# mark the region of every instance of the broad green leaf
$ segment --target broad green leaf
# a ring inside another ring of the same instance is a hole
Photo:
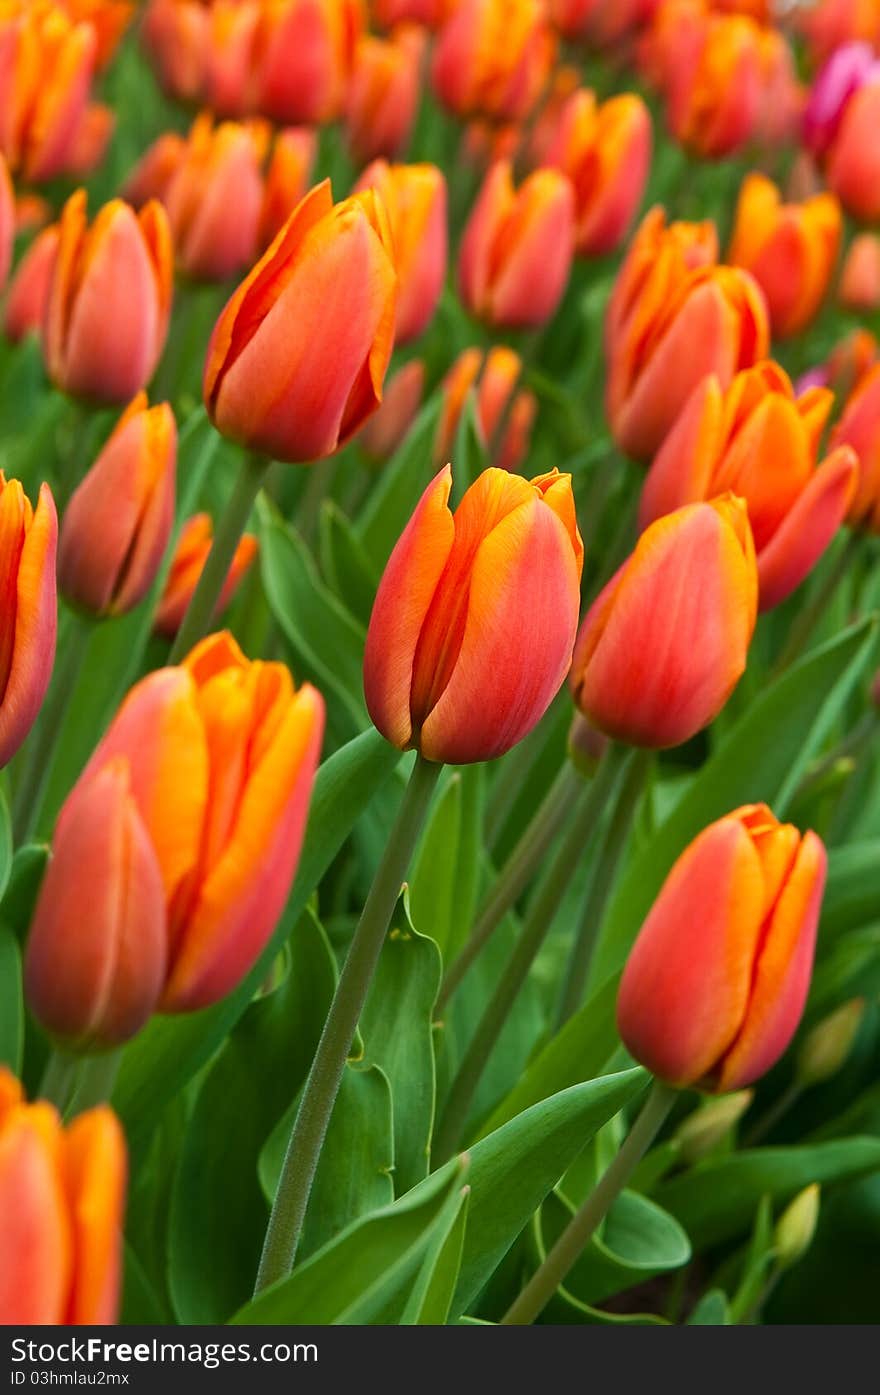
[[[0,787],[0,898],[4,897],[9,881],[13,864],[13,842],[9,807],[5,791]]]
[[[361,511],[355,527],[364,549],[378,573],[383,570],[393,548],[409,520],[420,498],[436,470],[434,463],[434,440],[443,402],[442,392],[437,391],[425,406],[405,439],[392,458],[383,467]]]
[[[457,1205],[465,1170],[459,1160],[453,1160],[411,1193],[359,1220],[314,1255],[241,1308],[232,1319],[233,1324],[343,1324],[396,1322],[403,1313],[415,1280],[439,1232],[448,1231],[450,1213]]]
[[[438,1226],[435,1240],[427,1255],[400,1320],[400,1325],[444,1325],[447,1321],[457,1282],[461,1264],[469,1201],[469,1190],[466,1185],[458,1195],[456,1208],[450,1211],[448,1228],[444,1230]]]
[[[400,897],[381,954],[360,1023],[365,1063],[379,1065],[390,1084],[393,1107],[394,1165],[394,1193],[402,1195],[427,1175],[435,1101],[434,1047],[431,1020],[441,978],[441,961],[435,942],[414,929],[407,912],[407,895]]]
[[[229,1037],[203,1081],[189,1121],[173,1192],[169,1238],[171,1294],[179,1320],[184,1323],[222,1322],[248,1297],[256,1271],[268,1212],[256,1172],[261,1147],[300,1090],[311,1063],[335,985],[335,963],[322,929],[308,910],[300,918],[290,939],[287,975],[277,990],[254,1001]],[[218,1119],[234,1120],[234,1125],[218,1135]]]
[[[631,858],[620,879],[601,930],[592,969],[592,983],[600,983],[621,968],[629,948],[671,866],[683,849],[708,823],[742,804],[766,800],[780,817],[800,777],[874,653],[877,623],[870,617],[794,664],[753,703],[702,769],[674,811],[647,846]]]
[[[350,522],[331,498],[323,502],[320,520],[320,554],[323,573],[329,584],[353,617],[365,627],[369,621],[379,577]]]
[[[829,942],[846,931],[857,929],[880,920],[880,839],[831,848],[829,854],[828,878],[823,903],[820,935],[818,944],[819,954],[823,953]]]
[[[24,1012],[21,957],[18,943],[11,931],[4,926],[0,926],[0,1063],[9,1067],[17,1077],[21,1075],[24,1038]]]
[[[812,1182],[823,1184],[859,1177],[880,1168],[880,1139],[857,1137],[811,1145],[761,1148],[707,1161],[686,1174],[659,1184],[653,1198],[681,1222],[697,1251],[744,1233],[749,1227],[760,1199],[767,1194],[775,1204],[786,1201]]]
[[[123,1288],[120,1321],[121,1325],[163,1325],[167,1317],[132,1246],[126,1240],[123,1252]]]
[[[372,728],[350,742],[321,765],[315,781],[305,838],[295,882],[285,915],[253,969],[235,991],[211,1008],[174,1018],[157,1018],[126,1048],[113,1102],[125,1123],[132,1148],[143,1145],[167,1102],[208,1061],[245,1010],[315,888],[377,790],[390,777],[401,755]]]
[[[4,896],[0,902],[0,925],[9,929],[20,943],[24,942],[33,914],[39,890],[48,860],[49,850],[47,844],[34,844],[23,845],[16,852],[12,862]]]
[[[410,883],[410,903],[415,924],[438,944],[445,963],[451,962],[467,938],[475,913],[479,883],[484,775],[484,766],[476,765],[452,772],[435,802],[416,857]]]
[[[687,1325],[710,1325],[714,1326],[729,1325],[730,1321],[728,1300],[724,1292],[719,1289],[711,1289],[703,1295],[691,1312],[687,1320]]]

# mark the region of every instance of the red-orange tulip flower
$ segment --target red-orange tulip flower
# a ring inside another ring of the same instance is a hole
[[[288,127],[278,132],[274,141],[265,178],[263,200],[260,221],[260,245],[263,249],[270,244],[308,190],[317,153],[317,133],[308,127]]]
[[[753,172],[742,181],[729,251],[729,262],[750,271],[765,294],[773,336],[787,337],[799,332],[815,318],[827,291],[838,254],[842,231],[842,212],[835,196],[823,193],[798,204],[783,204],[778,188],[766,176]]]
[[[204,377],[204,397],[211,418],[219,432],[282,461],[303,462],[326,456],[356,432],[381,402],[382,386],[393,343],[398,285],[391,232],[385,207],[373,190],[362,191],[334,206],[329,180],[309,193],[220,314],[208,348]]]
[[[50,680],[55,654],[57,607],[55,569],[57,518],[51,491],[46,483],[41,487],[37,507],[34,511],[18,480],[7,482],[0,470],[0,594],[4,599],[0,615],[0,768],[5,766],[25,739],[39,711]]]
[[[387,383],[381,405],[362,430],[358,439],[365,453],[375,461],[383,461],[391,457],[406,437],[421,406],[425,381],[425,365],[420,359],[413,359],[400,368]]]
[[[872,312],[880,308],[880,237],[871,233],[863,233],[853,238],[845,258],[838,290],[838,298],[842,306],[857,312]]]
[[[769,326],[764,296],[750,274],[739,268],[704,264],[711,259],[713,236],[697,225],[676,225],[664,230],[662,210],[653,210],[644,222],[619,273],[606,318],[606,349],[609,361],[605,404],[614,438],[621,449],[639,461],[652,458],[696,385],[708,374],[714,372],[725,389],[737,372],[766,357],[769,346]]]
[[[88,23],[95,31],[97,43],[96,66],[100,69],[104,68],[113,56],[126,29],[134,16],[136,5],[133,0],[61,0],[62,5],[75,21]]]
[[[518,387],[524,369],[520,356],[506,346],[495,346],[485,355],[477,348],[466,349],[455,362],[444,379],[444,401],[434,451],[437,464],[445,463],[453,453],[455,436],[468,393],[475,389],[477,425],[493,466],[510,471],[518,470],[528,452],[532,428],[537,411],[537,401],[532,390]]]
[[[446,274],[448,253],[447,210],[447,190],[445,177],[438,167],[431,164],[389,165],[383,160],[376,160],[364,171],[354,190],[374,189],[386,209],[391,231],[398,282],[395,342],[402,344],[418,337],[427,327],[436,311]]]
[[[858,469],[855,453],[846,447],[834,451],[816,468],[819,442],[832,405],[833,393],[822,387],[809,388],[797,398],[787,374],[774,362],[764,362],[737,375],[725,393],[715,375],[709,375],[695,390],[653,461],[642,492],[639,520],[642,527],[688,503],[711,499],[729,489],[746,500],[757,554],[761,610],[769,609],[784,600],[803,580],[827,548],[844,519],[855,491]]]
[[[829,186],[837,195],[847,211],[860,220],[872,223],[880,222],[880,145],[877,140],[877,132],[880,127],[880,74],[865,83],[846,103],[838,129],[827,158],[827,178]]]
[[[20,261],[9,286],[4,313],[4,334],[13,342],[18,342],[27,334],[33,332],[39,333],[43,324],[51,280],[53,274],[59,239],[58,225],[52,225],[38,233]]]
[[[128,407],[93,465],[71,497],[63,516],[58,551],[58,578],[60,590],[72,604],[98,616],[124,614],[139,603],[153,583],[169,539],[174,516],[176,465],[176,426],[171,408],[166,402],[149,408],[143,392]]]
[[[185,158],[187,149],[187,139],[176,132],[166,132],[157,138],[147,149],[125,181],[122,190],[122,197],[135,208],[139,209],[153,199],[163,202],[170,183]]]
[[[88,778],[78,781],[61,811],[52,839],[52,856],[40,890],[28,939],[25,963],[25,990],[29,1008],[45,1030],[71,1051],[89,1051],[121,1045],[143,1027],[157,1007],[166,977],[167,949],[165,894],[157,857],[132,794],[129,767],[122,758],[107,761]]]
[[[179,630],[213,544],[213,526],[210,513],[199,513],[186,521],[182,528],[171,566],[157,610],[154,622],[154,631],[172,639]],[[257,555],[258,543],[253,535],[246,533],[239,540],[213,614],[214,620],[218,619],[231,601],[238,587]]]
[[[435,29],[455,6],[455,0],[370,0],[369,8],[371,17],[379,27],[385,30],[392,30],[398,25],[409,22],[422,25],[429,29]]]
[[[285,124],[326,122],[337,119],[342,113],[353,69],[356,49],[364,26],[363,0],[278,0],[275,4],[262,6],[256,40],[256,109],[273,120]]]
[[[360,164],[382,157],[390,159],[399,158],[408,144],[418,105],[422,66],[426,42],[425,31],[413,26],[405,26],[388,39],[366,36],[359,44],[346,104],[346,141],[353,160]]]
[[[568,670],[577,622],[583,549],[577,528],[570,478],[555,471],[530,481],[497,469],[484,470],[453,513],[448,504],[452,481],[448,465],[430,483],[392,554],[379,587],[367,635],[363,681],[369,713],[382,735],[399,748],[416,747],[427,760],[460,763],[487,760],[504,753],[531,730],[552,701]]]
[[[549,7],[553,22],[560,33],[569,38],[585,40],[593,47],[600,49],[615,49],[623,44],[650,19],[658,0],[550,0]]]
[[[555,58],[555,41],[540,0],[460,0],[436,37],[431,74],[434,90],[441,103],[458,116],[485,116],[499,121],[520,120],[531,112],[546,83]]]
[[[79,189],[66,203],[61,217],[57,255],[49,290],[44,329],[44,355],[50,376],[61,390],[103,403],[126,403],[149,381],[161,355],[167,333],[173,275],[171,242],[167,216],[159,203],[151,202],[138,214],[119,199],[106,204],[88,228],[85,191]]]
[[[827,855],[820,839],[811,831],[803,835],[791,824],[780,824],[766,805],[747,805],[709,825],[684,851],[670,872],[636,940],[624,970],[617,1004],[618,1029],[629,1052],[661,1079],[679,1087],[692,1086],[721,1093],[747,1086],[769,1070],[785,1051],[799,1023],[809,988],[817,927],[826,874]]]
[[[632,553],[593,604],[582,623],[573,655],[571,681],[575,703],[591,722],[612,737],[639,746],[662,748],[680,745],[712,722],[727,700],[744,671],[757,614],[758,580],[753,541],[745,501],[729,495],[708,502],[690,505],[656,521],[645,530]]]
[[[544,164],[561,169],[571,180],[575,194],[575,251],[583,257],[613,252],[625,234],[641,202],[650,166],[652,137],[649,111],[641,98],[628,92],[598,105],[594,93],[581,88],[565,102],[557,119],[555,134],[545,147]]]
[[[510,161],[497,161],[488,172],[462,235],[458,271],[459,292],[467,310],[493,327],[534,328],[543,325],[554,313],[564,293],[570,272],[574,239],[574,194],[570,181],[556,169],[541,169],[528,176],[516,191]]]
[[[19,1084],[5,1067],[0,1067],[0,1208],[3,1242],[0,1246],[0,1325],[93,1325],[113,1323],[117,1320],[121,1280],[122,1230],[127,1164],[124,1135],[113,1111],[104,1105],[81,1114],[65,1129],[54,1107],[44,1101],[26,1105]]]
[[[845,405],[844,410],[832,433],[831,440],[832,447],[847,445],[853,448],[859,460],[858,484],[848,512],[848,519],[853,525],[880,535],[880,364],[875,364],[859,380]]]
[[[323,731],[323,698],[308,683],[297,691],[284,664],[246,660],[230,634],[220,633],[201,641],[181,665],[158,670],[133,687],[81,778],[84,784],[109,764],[127,766],[131,794],[155,851],[161,873],[167,911],[168,966],[159,1009],[170,1012],[198,1009],[222,998],[250,970],[271,934],[286,901],[296,867]]]

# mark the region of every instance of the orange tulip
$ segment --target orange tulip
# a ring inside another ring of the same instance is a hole
[[[127,408],[89,472],[72,495],[63,516],[58,555],[58,578],[61,591],[72,604],[98,616],[124,614],[138,604],[152,586],[168,542],[174,517],[177,437],[173,412],[167,402],[150,408],[143,392]]]
[[[230,32],[241,41],[235,46],[241,55],[239,84],[232,94],[222,90],[220,83],[211,83],[211,72],[215,59],[214,49],[220,49],[220,37],[215,44],[212,22],[219,18],[199,0],[149,0],[144,17],[142,33],[144,44],[162,87],[170,96],[186,101],[206,105],[219,114],[237,116],[244,114],[247,62],[259,13],[258,0],[223,11],[221,23],[228,42]]]
[[[880,238],[876,234],[864,233],[853,238],[844,261],[838,292],[838,298],[841,305],[853,311],[871,312],[880,308]]]
[[[392,236],[384,206],[373,190],[362,191],[334,206],[329,180],[307,194],[257,265],[233,295],[218,319],[208,348],[204,377],[204,395],[210,418],[221,433],[282,461],[309,461],[329,454],[358,430],[381,401],[382,385],[393,344],[397,289]]]
[[[848,512],[849,523],[873,533],[880,534],[880,364],[875,364],[859,380],[845,405],[843,412],[832,433],[831,447],[849,446],[855,451],[859,463],[857,487]]]
[[[643,197],[651,159],[651,122],[647,107],[638,95],[626,93],[598,105],[594,93],[580,88],[564,103],[553,138],[548,142],[543,163],[560,169],[571,179],[575,196],[575,251],[582,256],[600,255],[613,251],[622,240]]]
[[[391,232],[398,283],[395,341],[401,345],[423,334],[435,313],[446,275],[448,249],[446,180],[442,172],[433,164],[389,165],[383,160],[376,160],[365,170],[356,184],[355,191],[374,189],[387,212]]]
[[[136,5],[133,0],[62,0],[63,6],[75,21],[88,23],[94,30],[97,43],[95,65],[101,70],[109,63],[135,13]]]
[[[555,40],[547,21],[541,0],[459,0],[439,32],[434,49],[431,73],[433,88],[440,102],[459,117],[479,115],[502,121],[518,120],[530,114],[549,76],[555,56]]]
[[[880,116],[880,75],[869,78],[847,101],[828,155],[826,172],[829,187],[839,198],[845,209],[856,218],[871,223],[880,222],[880,149],[876,138]]]
[[[746,500],[757,556],[761,610],[769,609],[784,600],[803,580],[827,548],[844,519],[855,491],[858,467],[854,452],[847,448],[836,449],[816,468],[818,445],[832,405],[833,393],[822,387],[809,388],[797,398],[787,374],[774,362],[764,362],[737,375],[725,393],[715,375],[709,375],[695,390],[656,456],[644,484],[639,517],[641,528],[684,504],[711,499],[729,489]]]
[[[758,580],[753,541],[745,501],[727,494],[709,502],[689,505],[654,522],[644,531],[633,553],[599,595],[581,624],[572,662],[571,687],[577,707],[592,723],[608,735],[636,746],[664,748],[684,743],[714,720],[743,674],[756,619]]]
[[[815,318],[827,291],[838,254],[842,232],[842,213],[836,197],[822,193],[799,204],[783,204],[778,188],[766,176],[752,172],[743,182],[739,194],[729,252],[730,263],[747,269],[754,277],[765,294],[773,335],[784,338],[799,332]]]
[[[875,44],[880,43],[880,3],[876,0],[821,0],[819,4],[793,7],[790,18],[806,40],[812,65],[818,65],[842,46],[854,40],[862,40]]]
[[[393,30],[397,25],[409,22],[422,25],[429,29],[436,29],[455,4],[455,0],[370,0],[369,8],[371,17],[382,30]]]
[[[7,1325],[85,1325],[114,1323],[117,1319],[121,1278],[122,1227],[127,1167],[124,1133],[111,1109],[103,1106],[86,1111],[65,1128],[53,1106],[45,1102],[25,1103],[20,1085],[5,1067],[0,1067],[0,1210],[4,1238],[0,1251],[0,1323]]]
[[[476,393],[476,416],[478,429],[493,466],[510,471],[518,470],[528,452],[532,428],[537,411],[537,401],[533,392],[525,388],[517,390],[523,370],[522,359],[511,348],[495,346],[485,355],[477,348],[466,349],[455,362],[443,381],[444,401],[433,455],[437,464],[444,463],[453,452],[455,436],[468,393],[473,389]]]
[[[592,47],[599,49],[614,49],[624,44],[650,19],[657,0],[550,0],[549,9],[555,27],[567,38],[584,40]]]
[[[767,356],[769,329],[764,297],[751,275],[741,269],[705,264],[710,261],[715,234],[703,225],[673,225],[666,230],[662,210],[655,209],[646,217],[621,268],[606,317],[606,350],[610,364],[606,388],[606,409],[615,441],[624,452],[641,461],[653,456],[697,384],[709,373],[715,373],[725,389],[735,374]]]
[[[47,484],[41,486],[37,508],[33,510],[18,480],[7,482],[0,470],[0,594],[5,599],[0,614],[0,768],[7,764],[25,739],[39,711],[50,680],[55,654],[57,605],[55,571],[57,517],[51,492]]]
[[[554,471],[530,481],[497,469],[485,470],[465,494],[454,515],[448,505],[452,482],[448,465],[432,480],[393,552],[379,586],[367,634],[363,679],[368,709],[381,734],[401,749],[416,747],[427,760],[461,763],[487,760],[502,754],[527,734],[545,712],[568,672],[577,621],[583,550],[576,522],[570,477]]]
[[[406,25],[386,40],[371,36],[364,37],[358,46],[346,104],[346,140],[351,157],[360,165],[381,157],[392,159],[399,157],[408,144],[417,109],[426,39],[425,32],[414,26]]]
[[[780,824],[766,805],[747,805],[709,825],[683,852],[671,870],[635,942],[624,971],[617,1006],[617,1024],[627,1050],[659,1078],[678,1087],[693,1086],[720,1093],[742,1088],[766,1073],[784,1053],[798,1025],[809,989],[817,927],[826,876],[827,855],[820,839],[811,831],[803,835],[791,824]]]
[[[317,153],[317,133],[306,127],[290,127],[279,131],[276,135],[266,173],[260,221],[260,247],[265,248],[271,243],[308,190]]]
[[[143,1027],[157,1007],[165,981],[168,950],[164,888],[157,857],[132,794],[129,766],[121,757],[109,761],[75,785],[60,814],[52,839],[52,856],[40,890],[28,939],[25,963],[25,989],[29,1008],[45,1030],[69,1051],[91,1051],[115,1047],[127,1041]]]
[[[124,183],[121,196],[135,208],[140,209],[152,199],[164,203],[169,185],[186,157],[187,139],[176,132],[165,132],[149,146]]]
[[[44,355],[50,376],[63,391],[104,403],[126,403],[149,381],[161,355],[167,332],[172,289],[172,249],[167,217],[159,204],[151,201],[138,215],[119,199],[106,204],[88,229],[85,190],[78,190],[65,204],[60,223],[57,256],[49,290],[44,331]]]
[[[187,520],[182,529],[173,560],[157,610],[154,622],[154,631],[172,639],[179,630],[213,544],[213,526],[210,514],[200,513]],[[216,621],[230,603],[241,581],[247,573],[257,553],[258,545],[255,536],[246,533],[240,539],[212,616]]]
[[[510,161],[498,161],[489,169],[462,236],[458,272],[459,292],[467,310],[493,327],[530,328],[540,327],[553,315],[564,293],[571,267],[574,233],[574,196],[571,183],[560,171],[546,168],[532,173],[515,191]]]
[[[413,359],[400,368],[386,385],[382,404],[360,432],[358,439],[365,453],[373,460],[384,461],[392,456],[406,437],[421,406],[425,380],[425,366],[421,360]]]
[[[259,55],[257,81],[257,109],[275,121],[283,123],[310,123],[334,120],[341,115],[352,74],[357,45],[364,26],[362,0],[281,0],[277,5],[262,7],[256,50]]]
[[[757,144],[767,150],[777,150],[796,145],[800,135],[806,103],[806,90],[798,78],[796,61],[790,44],[785,34],[773,27],[763,27],[760,32],[759,50],[761,71],[759,105],[754,131],[754,138]]]
[[[248,973],[271,935],[287,899],[297,863],[324,725],[323,698],[308,683],[297,691],[284,664],[247,660],[227,632],[204,639],[181,665],[152,672],[131,690],[80,780],[85,785],[108,767],[126,769],[130,793],[156,854],[164,891],[167,921],[167,970],[159,1007],[164,1012],[199,1009],[222,998]]]
[[[9,340],[16,343],[33,331],[39,333],[43,323],[57,254],[59,231],[57,224],[40,231],[22,258],[9,285],[4,314],[4,333]]]

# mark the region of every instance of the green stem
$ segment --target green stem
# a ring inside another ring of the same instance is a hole
[[[582,1003],[593,952],[605,909],[653,759],[653,752],[644,750],[630,752],[610,823],[598,856],[594,874],[585,901],[583,914],[571,953],[560,1006],[558,1026],[563,1026]]]
[[[38,1092],[38,1096],[54,1104],[62,1116],[65,1114],[74,1091],[77,1078],[82,1062],[80,1058],[69,1055],[54,1047],[50,1052]]]
[[[330,497],[331,488],[338,462],[334,457],[328,457],[306,467],[306,476],[305,487],[300,498],[296,513],[296,527],[305,541],[311,543],[317,536],[322,504],[326,498]]]
[[[410,780],[347,955],[304,1090],[283,1163],[265,1239],[256,1284],[256,1293],[287,1274],[293,1265],[317,1165],[351,1045],[389,925],[442,767],[417,756]]]
[[[215,531],[212,546],[169,656],[169,664],[178,663],[209,630],[225,580],[261,485],[271,462],[263,455],[253,454],[245,457],[232,493]]]
[[[862,544],[861,535],[853,531],[829,567],[810,600],[797,615],[793,622],[786,642],[780,655],[775,672],[780,673],[789,667],[800,657],[816,628],[828,609],[843,578],[850,568]]]
[[[109,1102],[116,1080],[121,1062],[122,1052],[120,1048],[97,1055],[86,1057],[69,1106],[69,1115],[74,1116],[94,1106]]]
[[[612,744],[608,748],[590,785],[572,812],[569,823],[547,875],[531,903],[511,957],[479,1022],[452,1083],[435,1137],[433,1155],[435,1165],[446,1161],[458,1144],[482,1073],[535,958],[552,924],[586,843],[597,826],[610,793],[616,783],[623,749]]]
[[[19,845],[29,840],[38,826],[46,791],[52,771],[63,728],[66,709],[76,689],[94,622],[93,617],[71,612],[62,654],[57,664],[36,726],[24,751],[24,761],[14,799],[13,822],[15,841]]]
[[[534,817],[528,825],[499,873],[496,881],[480,909],[467,942],[447,971],[437,1002],[436,1012],[442,1009],[502,920],[515,903],[538,869],[566,819],[572,804],[582,790],[583,778],[567,758]]]
[[[526,1325],[535,1320],[568,1274],[631,1176],[635,1168],[656,1136],[674,1104],[677,1094],[675,1089],[655,1080],[645,1103],[617,1155],[527,1284],[501,1320],[501,1325]]]

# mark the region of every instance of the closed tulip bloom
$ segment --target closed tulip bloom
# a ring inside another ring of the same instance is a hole
[[[876,137],[880,115],[880,64],[876,74],[849,99],[843,112],[839,128],[828,155],[827,176],[829,188],[837,195],[847,211],[858,219],[873,223],[880,221],[880,151]]]
[[[535,328],[544,324],[558,308],[568,280],[573,252],[575,207],[572,185],[565,175],[554,169],[541,169],[528,176],[516,191],[510,161],[499,161],[490,168],[466,225],[461,241],[458,271],[459,293],[469,312],[494,327]]]
[[[729,494],[709,502],[689,505],[657,520],[645,530],[632,553],[594,602],[581,625],[572,661],[571,686],[577,708],[601,731],[628,744],[660,749],[679,745],[710,724],[722,709],[744,671],[757,614],[758,580],[753,541],[745,502]]]
[[[182,158],[170,178],[161,199],[168,215],[177,262],[188,276],[201,281],[221,281],[251,265],[257,253],[263,190],[261,167],[269,135],[263,127],[226,122],[215,127],[209,114],[200,116],[191,129]]]
[[[433,454],[438,465],[445,462],[453,453],[455,437],[468,393],[473,389],[476,393],[476,419],[479,432],[493,466],[510,471],[517,470],[528,453],[532,429],[537,411],[537,401],[531,389],[519,387],[523,369],[522,360],[516,352],[505,346],[493,346],[486,355],[476,348],[466,349],[454,363],[443,382],[444,401]]]
[[[279,0],[275,5],[262,5],[255,44],[257,97],[256,110],[274,121],[285,124],[317,123],[335,120],[342,114],[354,66],[356,49],[364,27],[364,12],[361,0]]]
[[[530,481],[495,468],[484,471],[466,493],[454,513],[448,508],[452,473],[446,465],[428,487],[393,552],[379,586],[367,634],[363,679],[368,710],[380,732],[399,749],[417,748],[427,760],[460,763],[488,760],[509,750],[539,722],[566,676],[577,623],[583,550],[576,522],[570,477],[554,471]]]
[[[28,940],[25,964],[25,990],[29,1008],[45,1030],[69,1051],[91,1051],[119,1046],[143,1027],[156,1008],[165,982],[167,951],[165,896],[156,854],[131,793],[129,768],[123,759],[110,760],[75,786],[62,810],[53,835],[51,860],[40,890]]]
[[[154,620],[154,631],[168,638],[174,638],[179,630],[213,544],[213,524],[209,513],[200,513],[189,518],[183,526]],[[248,571],[257,553],[258,547],[257,539],[246,532],[239,540],[213,614],[215,620],[219,618],[230,603],[240,583]]]
[[[834,52],[816,76],[803,114],[802,133],[805,146],[816,156],[824,156],[834,141],[849,99],[870,76],[877,61],[870,43],[854,42],[836,47]]]
[[[742,148],[753,135],[760,115],[764,56],[760,28],[752,19],[741,15],[716,14],[697,8],[697,14],[689,14],[687,28],[681,26],[679,3],[662,5],[657,22],[662,25],[669,14],[671,40],[662,59],[661,85],[666,98],[666,117],[672,135],[691,153],[715,160]],[[695,7],[687,4],[684,8],[692,12]]]
[[[620,986],[617,1009],[618,1029],[629,1052],[661,1079],[673,1085],[724,1093],[750,1084],[768,1071],[784,1053],[799,1023],[809,989],[817,927],[826,876],[827,856],[822,842],[812,831],[803,835],[791,824],[781,824],[764,804],[745,806],[709,825],[684,851],[670,872],[630,952]]]
[[[308,127],[289,127],[279,131],[275,138],[265,176],[260,222],[260,245],[263,249],[270,244],[309,189],[312,171],[317,154],[317,133]]]
[[[75,20],[87,22],[94,30],[97,43],[95,62],[97,70],[103,70],[113,57],[126,30],[135,15],[136,7],[135,0],[62,0],[63,6]]]
[[[574,93],[563,106],[554,137],[548,144],[543,163],[561,169],[572,182],[575,198],[575,251],[582,256],[602,255],[614,250],[623,238],[641,202],[650,166],[652,138],[650,116],[642,98],[628,92],[598,105],[594,93],[582,89]]]
[[[212,51],[212,21],[215,17],[212,10],[197,0],[149,0],[143,20],[142,34],[144,45],[162,88],[168,95],[184,101],[202,103],[207,101]],[[238,6],[239,13],[251,24],[242,50],[248,53],[259,12],[258,3]],[[242,93],[241,99],[235,102],[233,111],[216,100],[210,101],[211,109],[228,115],[241,115],[244,105]],[[227,25],[234,25],[236,16],[227,10],[224,15]]]
[[[880,534],[880,364],[875,364],[859,380],[844,407],[843,412],[832,433],[831,447],[849,446],[854,450],[858,459],[858,483],[847,514],[849,523],[872,533]]]
[[[29,183],[40,183],[54,178],[70,169],[70,156],[87,112],[96,52],[96,36],[91,25],[74,22],[59,5],[34,5],[0,19],[0,147],[12,171]]]
[[[17,480],[6,481],[0,470],[0,596],[4,597],[0,617],[0,768],[6,765],[26,738],[39,711],[51,677],[55,654],[57,609],[55,567],[57,524],[55,506],[49,486],[43,483],[35,511]]]
[[[871,312],[880,308],[880,237],[871,233],[863,233],[854,237],[845,257],[838,290],[838,300],[845,308],[855,311]]]
[[[0,1210],[4,1238],[0,1251],[0,1323],[7,1325],[106,1325],[117,1321],[121,1283],[122,1231],[127,1165],[124,1133],[113,1111],[105,1105],[85,1111],[65,1127],[53,1105],[42,1101],[26,1105],[19,1084],[5,1067],[0,1067]]]
[[[630,243],[615,280],[605,317],[605,344],[609,354],[617,343],[637,333],[639,324],[656,316],[666,301],[675,294],[690,272],[700,267],[712,266],[717,262],[719,250],[716,227],[709,219],[698,222],[677,221],[667,224],[665,210],[657,205],[646,214]]]
[[[555,55],[555,41],[540,0],[463,0],[455,5],[437,37],[432,60],[431,77],[434,90],[441,103],[457,116],[484,116],[499,121],[521,120],[532,111],[549,77]]]
[[[592,48],[613,50],[626,43],[650,18],[658,0],[550,0],[549,10],[555,27],[567,38],[586,40]]]
[[[150,408],[143,392],[129,405],[90,470],[72,495],[62,518],[58,558],[59,589],[70,603],[96,616],[125,614],[140,602],[153,584],[168,542],[174,518],[177,434],[173,413],[167,402]]]
[[[373,460],[384,461],[391,457],[406,437],[416,417],[422,402],[425,380],[425,365],[420,359],[413,359],[400,368],[387,383],[381,405],[362,430],[358,439],[365,453]]]
[[[788,37],[775,27],[762,27],[760,35],[760,61],[761,71],[759,108],[754,130],[754,138],[757,145],[770,152],[797,145],[802,124],[807,92],[798,77],[796,60]]]
[[[153,199],[164,203],[168,188],[174,176],[186,157],[187,139],[176,132],[165,132],[151,144],[137,163],[122,187],[122,197],[137,210]]]
[[[399,157],[408,144],[416,113],[420,92],[420,79],[426,41],[425,32],[413,26],[405,26],[387,40],[371,36],[363,38],[358,47],[346,104],[345,124],[347,145],[353,159],[360,165],[381,157],[392,159]]]
[[[729,262],[750,271],[765,294],[773,336],[788,337],[799,332],[814,319],[827,292],[839,250],[842,232],[842,214],[837,198],[824,192],[799,204],[783,204],[778,188],[762,174],[748,174],[740,189],[729,253]]]
[[[17,343],[29,333],[39,333],[43,324],[50,286],[56,260],[59,238],[58,225],[52,225],[38,233],[20,261],[9,286],[4,313],[4,333],[10,341]]]
[[[765,362],[739,374],[725,393],[716,376],[710,375],[698,386],[652,462],[643,490],[638,521],[642,527],[688,503],[711,499],[729,489],[746,501],[756,549],[762,611],[778,604],[800,584],[825,551],[846,516],[856,487],[858,463],[854,452],[845,446],[835,450],[817,467],[818,446],[833,402],[833,394],[824,387],[809,388],[797,398],[787,374],[774,362]]]
[[[43,341],[45,361],[52,381],[63,391],[98,402],[125,404],[148,383],[157,365],[167,336],[173,276],[171,241],[167,217],[159,203],[151,202],[137,214],[119,199],[103,206],[91,226],[87,226],[85,190],[79,190],[66,202],[60,222],[57,256],[48,294]]]
[[[409,22],[421,25],[431,30],[436,29],[450,10],[454,8],[455,0],[372,0],[369,7],[371,17],[382,30],[392,30],[398,25]]]
[[[436,311],[446,274],[448,255],[447,188],[444,174],[434,164],[390,165],[378,159],[364,171],[354,190],[374,189],[385,207],[390,225],[398,283],[395,341],[401,345],[423,334]]]

